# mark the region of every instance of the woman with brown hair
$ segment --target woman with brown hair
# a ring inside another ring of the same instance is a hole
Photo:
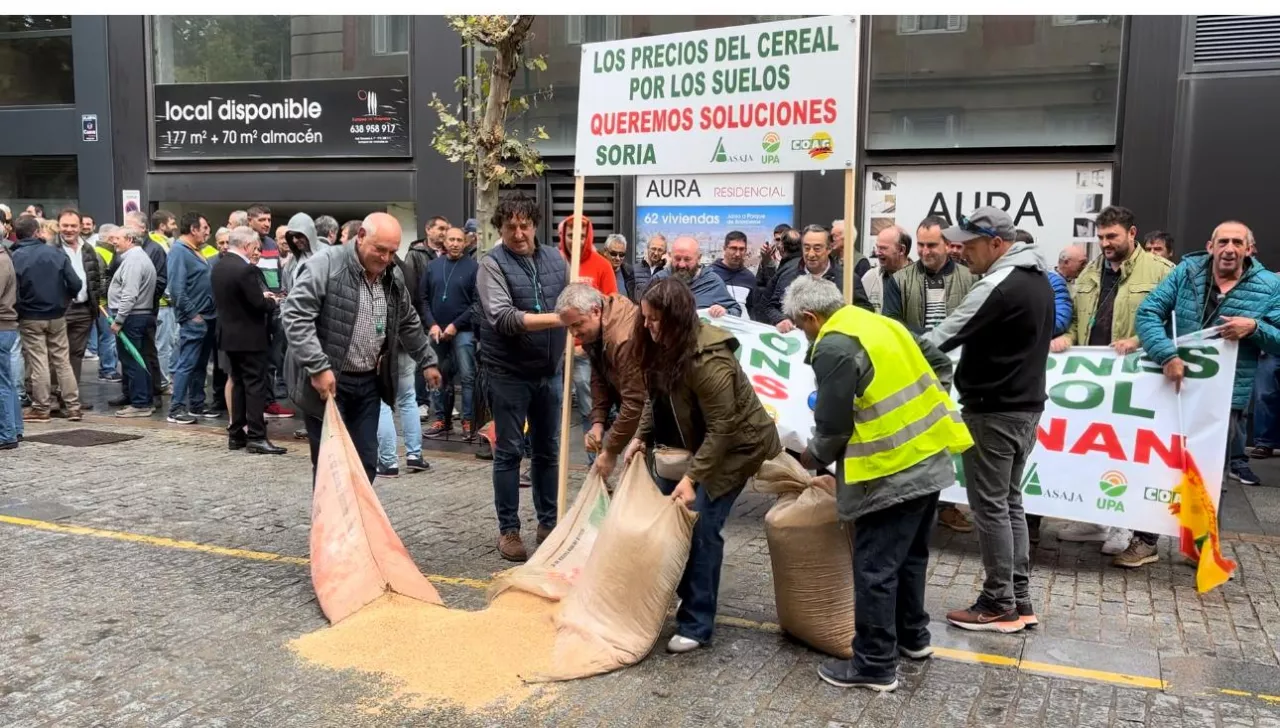
[[[764,461],[778,455],[782,448],[773,420],[765,411],[735,356],[739,344],[732,334],[698,319],[694,297],[688,286],[676,278],[655,280],[644,293],[634,336],[648,388],[648,400],[636,435],[626,449],[624,463],[652,448],[654,477],[661,491],[700,514],[693,531],[690,554],[677,593],[681,600],[677,615],[677,631],[666,647],[672,653],[688,652],[712,640],[724,544],[721,531],[736,498]]]

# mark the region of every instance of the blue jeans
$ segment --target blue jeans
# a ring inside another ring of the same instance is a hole
[[[14,371],[9,352],[16,350],[21,351],[20,335],[16,329],[12,331],[0,331],[0,444],[14,442],[23,432],[23,418],[17,388],[17,379],[14,377],[20,373]]]
[[[215,319],[210,318],[200,322],[192,320],[180,324],[180,340],[176,358],[173,364],[172,382],[173,386],[169,414],[174,416],[185,410],[198,413],[205,408],[205,380],[209,360],[216,346]]]
[[[121,362],[125,391],[129,398],[131,406],[148,410],[152,405],[152,388],[153,384],[150,373],[146,367],[140,364],[130,355],[121,356]],[[151,323],[151,313],[129,315],[124,321],[121,331],[138,351],[142,351],[147,331]]]
[[[174,352],[177,347],[179,334],[179,329],[174,310],[170,305],[159,308],[157,324],[156,339],[157,354],[161,378],[164,386],[172,383],[172,375],[174,360]]]
[[[98,320],[96,319],[90,324],[89,335],[86,344],[85,355],[97,356],[98,352],[99,337],[98,332],[99,331]],[[99,311],[98,317],[100,320],[101,314]]]
[[[454,374],[460,379],[462,394],[461,420],[474,425],[473,418],[474,387],[476,376],[476,362],[474,333],[469,331],[458,332],[453,339],[435,345],[440,362],[442,375],[442,385],[431,394],[435,418],[451,424],[454,405]]]
[[[90,336],[90,343],[96,341],[97,345],[95,350],[99,357],[99,377],[106,377],[116,372],[119,364],[116,346],[116,339],[110,328],[111,321],[100,311]]]
[[[561,401],[561,379],[557,376],[528,380],[513,378],[495,371],[489,378],[489,395],[496,436],[492,475],[497,516],[501,533],[520,531],[519,504],[519,473],[522,457],[526,444],[523,430],[526,420],[529,426],[528,439],[532,452],[531,476],[533,501],[538,522],[545,528],[554,528],[557,520],[557,473],[559,424]]]
[[[694,525],[691,546],[687,563],[677,590],[681,603],[676,615],[677,634],[704,644],[711,640],[714,628],[724,551],[723,527],[736,500],[745,486],[745,482],[731,491],[713,500],[700,484],[695,484],[696,499],[692,509],[700,515]],[[656,484],[664,495],[671,495],[679,482],[655,476]]]
[[[415,363],[407,354],[399,353],[396,387],[396,409],[401,421],[401,426],[405,445],[406,457],[421,456],[422,446],[422,434],[421,423],[417,410],[414,380]],[[378,426],[378,464],[388,468],[397,466],[397,443],[396,432],[392,410],[386,403],[381,402]]]
[[[0,348],[0,356],[7,356],[11,374],[16,392],[20,399],[25,393],[25,370],[23,350],[19,336],[7,354],[4,353],[6,349]],[[19,417],[19,423],[21,423],[21,417]]]
[[[1280,357],[1264,354],[1259,359],[1255,380],[1255,390],[1253,432],[1254,446],[1265,448],[1280,448]]]
[[[592,395],[591,390],[591,366],[589,357],[575,355],[573,362],[572,381],[573,391],[584,434],[591,428]],[[596,453],[586,452],[589,465],[594,463]]]

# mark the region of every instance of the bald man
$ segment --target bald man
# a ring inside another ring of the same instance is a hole
[[[707,309],[711,317],[717,318],[729,313],[741,317],[744,313],[739,303],[728,290],[723,280],[708,267],[702,265],[699,242],[691,236],[678,236],[672,244],[670,256],[670,265],[652,276],[654,281],[669,277],[676,277],[690,286],[698,309]]]
[[[871,302],[878,314],[882,311],[885,280],[910,263],[909,256],[912,244],[912,237],[899,226],[894,225],[881,231],[876,237],[875,256],[879,262],[878,267],[866,271],[862,276],[863,285]]]
[[[1073,284],[1082,271],[1088,261],[1086,249],[1080,244],[1071,244],[1062,250],[1059,255],[1056,270],[1069,284]]]
[[[361,224],[355,243],[325,248],[311,257],[301,271],[281,309],[288,350],[286,369],[291,399],[304,413],[314,472],[317,460],[326,399],[335,398],[370,483],[375,480],[377,468],[377,434],[381,402],[394,406],[401,348],[422,370],[429,385],[438,386],[441,379],[434,354],[398,267],[392,264],[401,241],[401,227],[395,218],[382,212],[370,214]]]

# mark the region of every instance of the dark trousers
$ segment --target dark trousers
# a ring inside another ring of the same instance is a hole
[[[379,414],[382,402],[378,393],[376,372],[362,373],[343,372],[336,375],[337,387],[336,403],[341,417],[349,432],[370,484],[374,482],[376,476]],[[323,427],[323,419],[307,416],[305,420],[313,469],[313,486]]]
[[[557,476],[559,425],[561,400],[561,381],[559,377],[547,377],[531,380],[516,379],[494,371],[488,379],[489,395],[495,429],[495,446],[492,475],[496,511],[501,534],[520,530],[519,505],[519,472],[525,445],[524,424],[528,423],[528,440],[532,450],[531,467],[532,495],[538,522],[545,528],[555,528],[557,517]]]
[[[122,386],[131,406],[145,409],[152,407],[152,386],[151,373],[125,351],[120,359],[122,371]],[[121,332],[140,352],[149,326],[154,332],[154,320],[150,313],[128,315],[122,324]]]
[[[269,360],[267,403],[274,403],[279,399],[287,396],[287,389],[282,379],[284,370],[283,364],[286,351],[286,341],[283,329],[282,320],[278,308],[273,308],[270,319]]]
[[[215,346],[215,351],[212,357],[214,364],[212,379],[212,397],[215,409],[227,410],[229,405],[225,397],[225,387],[229,378],[227,372],[222,369],[220,357],[217,355]]]
[[[700,484],[695,484],[696,497],[692,509],[699,514],[693,530],[689,555],[677,591],[681,603],[676,615],[677,634],[704,644],[709,642],[713,636],[724,550],[723,527],[737,498],[745,484],[713,500]],[[662,493],[669,496],[675,489],[679,482],[655,476],[655,482]]]
[[[143,358],[150,375],[153,396],[160,396],[163,384],[163,379],[159,362],[156,340],[157,335],[158,315],[153,312],[150,316],[142,346],[139,351]]]
[[[233,385],[228,428],[228,436],[235,440],[266,440],[266,430],[264,414],[267,388],[267,353],[263,351],[250,352],[226,352],[230,365],[230,375]]]
[[[853,665],[860,675],[877,678],[895,676],[898,644],[913,650],[930,645],[929,618],[924,602],[930,541],[939,495],[933,492],[857,518],[849,535],[853,551],[855,598],[855,636],[853,640]]]

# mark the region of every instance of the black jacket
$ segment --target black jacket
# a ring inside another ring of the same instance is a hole
[[[401,265],[401,270],[415,310],[422,311],[421,288],[427,266],[438,257],[437,253],[428,246],[424,239],[412,243]]]
[[[214,265],[211,275],[211,286],[217,314],[216,319],[218,348],[223,351],[242,352],[263,352],[269,349],[269,317],[276,305],[274,301],[263,296],[265,285],[259,270],[235,253],[228,252],[221,255]]]
[[[796,258],[780,267],[772,282],[772,294],[762,306],[762,322],[775,325],[786,318],[782,311],[782,302],[787,288],[800,276],[803,269],[803,258]],[[855,289],[853,301],[854,305],[874,312],[874,308],[860,279],[855,275],[854,280]],[[833,282],[843,293],[843,271],[839,266],[833,264],[828,266],[824,279]]]

